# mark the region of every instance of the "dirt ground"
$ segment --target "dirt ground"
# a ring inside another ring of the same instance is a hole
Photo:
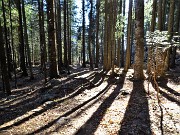
[[[63,74],[60,78],[51,80],[46,84],[44,84],[43,76],[39,71],[38,67],[34,67],[35,80],[29,80],[29,78],[18,78],[18,89],[13,88],[11,96],[6,97],[0,92],[0,135],[22,135],[26,134],[53,135],[127,135],[180,135],[180,129],[180,64],[174,69],[169,71],[164,79],[158,80],[158,84],[160,89],[159,94],[160,100],[160,104],[158,104],[156,93],[153,83],[148,83],[148,80],[140,81],[136,81],[132,79],[133,70],[131,68],[125,75],[120,68],[120,70],[116,69],[117,74],[113,77],[107,73],[97,69],[92,71],[87,68],[72,67],[72,74],[68,75]],[[150,94],[148,96],[148,86]]]

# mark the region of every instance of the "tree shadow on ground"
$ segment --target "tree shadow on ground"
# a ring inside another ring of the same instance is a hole
[[[124,78],[120,78],[122,79],[122,83],[118,84],[116,88],[114,90],[110,95],[110,96],[106,98],[103,102],[93,114],[84,125],[82,125],[80,129],[74,134],[77,135],[83,135],[87,134],[90,135],[94,134],[94,133],[98,127],[98,126],[100,123],[100,122],[105,114],[107,110],[111,105],[114,101],[121,91],[120,91],[122,88],[124,83],[125,77]]]
[[[112,78],[108,78],[107,82],[108,82],[107,86],[97,94],[84,102],[83,103],[78,105],[65,113],[54,120],[50,122],[44,126],[38,129],[37,130],[30,133],[28,134],[30,135],[34,134],[39,133],[49,128],[55,124],[56,124],[56,122],[60,119],[64,117],[66,117],[74,113],[80,109],[81,108],[85,106],[86,105],[91,102],[95,103],[97,99],[98,98],[99,98],[106,93],[112,84]],[[117,95],[117,90],[115,91],[116,93]],[[62,125],[64,125],[63,122]],[[58,129],[57,127],[56,131]]]
[[[175,91],[167,86],[167,81],[163,82],[162,82],[158,84],[160,87],[164,88],[169,92],[174,95],[178,97],[176,98],[165,92],[159,88],[159,92],[162,96],[170,101],[175,103],[179,106],[180,106],[180,102],[178,98],[179,97],[179,93]],[[158,93],[158,89],[156,87],[154,82],[152,80],[151,82],[153,87]]]
[[[143,81],[136,81],[134,82],[133,83],[133,89],[129,100],[128,105],[125,112],[124,117],[121,123],[121,126],[119,131],[119,135],[151,135],[150,120],[149,110],[147,97],[146,96],[146,90],[145,92]]]
[[[4,118],[2,119],[0,119],[0,125],[4,124],[5,123],[15,119],[22,116],[26,113],[35,109],[44,104],[44,102],[48,101],[49,100],[54,100],[58,98],[62,98],[64,96],[61,92],[59,95],[54,95],[56,96],[52,98],[54,99],[49,99],[49,98],[44,100],[43,102],[39,102],[44,95],[45,94],[39,93],[38,92],[36,93],[34,92],[27,95],[29,96],[23,99],[18,99],[18,100],[22,100],[16,103],[11,105],[11,102],[8,103],[10,104],[4,104],[6,105],[2,108],[1,106],[0,114],[0,118]],[[34,118],[34,117],[39,115],[51,108],[55,106],[58,102],[56,103],[53,102],[51,105],[47,106],[46,106],[41,110],[35,112],[30,115],[23,118],[8,126],[0,128],[0,131],[9,129],[10,128],[14,126],[17,126],[21,124],[30,119]],[[71,97],[75,96],[79,94],[85,90],[82,88],[77,91],[77,93],[72,96]],[[81,75],[88,72],[89,71],[83,71],[78,74],[77,72],[76,75]],[[68,77],[67,80],[62,81],[65,83],[65,82],[70,79]],[[17,97],[15,96],[13,100],[16,100]],[[63,102],[65,99],[60,101],[59,102]],[[69,92],[68,94],[70,94]]]
[[[160,87],[165,89],[172,94],[174,94],[174,95],[179,97],[180,95],[180,93],[173,89],[167,86],[168,80],[169,79],[164,79],[159,82],[158,83],[158,84]]]

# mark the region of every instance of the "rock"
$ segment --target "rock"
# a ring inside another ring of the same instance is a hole
[[[67,121],[67,118],[65,117],[61,117],[57,122],[58,124],[62,124]]]
[[[125,96],[130,94],[128,91],[124,90],[121,92],[121,95]]]
[[[47,101],[42,105],[45,106],[52,106],[56,104],[54,101]]]

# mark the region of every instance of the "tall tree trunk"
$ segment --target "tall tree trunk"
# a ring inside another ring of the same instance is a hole
[[[130,59],[131,55],[131,52],[130,54],[131,48],[131,32],[132,28],[131,30],[132,18],[132,0],[129,0],[129,8],[128,17],[128,21],[127,32],[128,30],[127,36],[127,40],[126,55],[126,61],[124,71],[127,72],[130,66],[130,62],[131,58]]]
[[[124,67],[124,31],[125,27],[124,29],[125,23],[123,21],[123,26],[122,31],[123,35],[122,33],[122,47],[121,51],[122,49],[121,62],[121,66]],[[123,0],[123,17],[125,17],[125,0]]]
[[[40,30],[39,28],[40,42],[40,47],[41,61],[41,65],[42,71],[43,69],[45,83],[47,82],[47,78],[46,63],[46,43],[45,39],[44,24],[44,20],[43,5],[43,0],[41,1],[42,0],[38,0],[38,4],[39,16],[39,26]]]
[[[165,23],[166,25],[166,7],[167,3],[166,0],[163,0],[162,3],[162,29],[165,30],[166,28]]]
[[[176,2],[176,6],[175,10],[176,8],[175,16],[174,31],[174,32],[178,32],[178,29],[180,33],[179,27],[180,27],[179,25],[180,23],[180,7],[179,9],[180,5],[180,1],[178,0]],[[172,49],[172,53],[171,57],[172,55],[170,63],[170,67],[173,68],[175,67],[175,63],[176,55],[177,46],[173,46]],[[179,32],[178,34],[180,34]]]
[[[108,44],[107,40],[108,34],[108,0],[105,0],[105,6],[104,4],[105,10],[105,20],[104,35],[104,48],[103,63],[103,68],[106,72],[107,70],[107,65],[108,61],[107,63],[108,51]]]
[[[82,29],[82,60],[83,58],[82,67],[86,68],[84,67],[86,67],[85,60],[85,0],[82,0],[82,13],[83,17],[82,26],[83,31]]]
[[[70,39],[71,35],[70,37],[71,33],[70,34],[71,26],[71,1],[67,2],[67,25],[68,23],[67,28],[67,33],[68,41],[67,39],[68,43],[68,65],[72,64],[71,63],[71,37]]]
[[[143,67],[144,51],[143,52],[144,48],[144,1],[142,0],[135,0],[135,21],[136,19],[135,35],[136,43],[135,41],[136,46],[135,51],[135,56],[134,73],[134,78],[139,80],[144,79]]]
[[[93,23],[92,25],[93,21],[92,23],[93,19],[92,21],[93,17],[92,19],[93,6],[93,2],[94,1],[90,0],[90,5],[91,5],[89,17],[90,21],[89,26],[88,42],[88,49],[89,53],[90,67],[91,71],[93,69],[93,65],[92,52],[91,47],[92,49],[91,45],[92,47],[92,31]]]
[[[120,37],[122,30],[121,25],[120,27],[120,31],[119,32],[120,34],[118,38],[118,42],[117,55],[117,66],[121,67],[120,64],[121,66],[120,62],[121,62],[120,58],[121,60],[121,35]],[[120,2],[119,9],[119,13],[120,17],[119,20],[121,24],[122,22],[122,0],[118,1]]]
[[[57,13],[58,23],[57,27],[58,25],[57,29],[58,33],[57,40],[58,45],[57,43],[58,57],[58,69],[60,73],[61,71],[61,69],[63,65],[62,58],[62,42],[61,27],[61,23],[62,25],[61,20],[61,9],[60,0],[58,0],[57,3]]]
[[[27,48],[28,62],[30,74],[30,79],[34,79],[32,68],[31,58],[29,45],[28,40],[27,30],[26,17],[25,12],[24,1],[22,0],[22,12],[23,16],[24,28],[24,39],[26,48]]]
[[[61,21],[61,10],[62,8],[61,7],[60,0],[58,0],[57,3],[57,45],[58,59],[58,68],[59,74],[62,70],[63,65],[62,58],[62,39],[61,28],[62,30],[61,26],[62,22]]]
[[[66,10],[67,6],[66,2],[67,4],[66,0],[64,0],[64,5],[63,3],[64,7],[64,65],[66,69],[68,66],[68,57],[67,59],[68,55],[67,57],[68,53],[67,51],[68,51],[67,37],[67,8]]]
[[[96,58],[95,67],[98,68],[99,60],[99,47],[100,49],[99,44],[99,21],[100,7],[100,0],[97,0],[96,3]]]
[[[5,92],[8,94],[6,95],[10,95],[11,94],[10,83],[9,79],[7,63],[5,51],[3,40],[3,35],[2,31],[1,22],[0,23],[0,49],[1,47],[0,52],[0,59],[2,72],[3,80],[5,84]]]
[[[6,19],[6,15],[5,11],[4,0],[2,0],[2,9],[3,13],[4,25],[5,41],[6,49],[7,58],[7,62],[8,68],[7,68],[10,79],[12,78],[10,72],[11,74],[12,68],[12,61],[11,52],[11,48],[9,44],[8,37],[8,36],[7,32],[8,34],[7,29],[6,23],[7,25]]]
[[[52,0],[47,0],[47,18],[48,24],[47,22],[48,26],[48,40],[49,52],[50,68],[50,76],[51,80],[52,78],[56,78],[58,76],[57,71],[56,53],[55,44],[55,34],[54,19],[54,1]]]
[[[153,32],[154,32],[156,23],[156,13],[157,7],[156,9],[157,5],[157,0],[153,0],[152,16],[151,20],[151,24],[150,31]],[[150,73],[151,71],[151,63],[150,63],[152,59],[152,48],[150,45],[148,48],[148,56],[147,69],[147,73]]]
[[[180,5],[180,1],[178,0],[176,0],[176,6],[175,10],[176,8],[175,16],[176,14],[174,28],[174,32],[178,32],[178,31],[180,27],[179,25],[180,21],[180,7],[179,9]],[[180,31],[179,30],[179,32],[180,32]]]
[[[162,25],[163,27],[162,22],[162,0],[159,0],[158,3],[158,30],[161,31],[162,31]]]
[[[16,3],[17,7],[19,16],[19,25],[18,29],[19,41],[19,46],[20,60],[20,65],[22,72],[23,70],[22,76],[28,76],[26,67],[25,62],[25,56],[24,47],[24,43],[23,28],[22,21],[21,6],[21,0],[17,0],[16,2],[18,3]]]
[[[175,5],[175,1],[174,0],[170,0],[170,9],[169,13],[168,28],[168,34],[169,36],[168,39],[170,43],[173,35],[174,18],[174,13]],[[170,59],[172,51],[172,48],[174,47],[170,47],[167,52],[167,56],[165,62],[165,71],[169,70],[170,64]]]
[[[11,0],[9,0],[9,8],[10,14],[9,12],[10,16],[10,19],[9,17],[10,21],[10,31],[11,29],[10,33],[11,37],[10,35],[11,39],[11,43],[12,49],[13,55],[12,53],[13,57],[13,67],[14,77],[14,81],[15,89],[17,89],[17,82],[16,67],[16,60],[15,51],[14,44],[13,33],[12,18],[11,5],[11,3],[12,5]]]
[[[117,12],[117,0],[113,0],[111,3],[112,9],[112,16],[111,14],[112,18],[111,17],[109,17],[113,20],[111,21],[113,25],[111,27],[111,31],[112,35],[111,39],[110,43],[111,41],[112,51],[112,63],[111,67],[112,71],[112,75],[114,75],[114,71],[115,57],[115,45],[116,47],[115,35],[116,27],[114,26],[116,26]]]

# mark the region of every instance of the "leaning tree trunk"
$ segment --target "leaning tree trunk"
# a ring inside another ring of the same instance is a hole
[[[135,41],[136,39],[135,44],[136,45],[135,52],[135,56],[134,73],[134,78],[139,80],[144,79],[143,66],[144,50],[143,52],[144,48],[144,1],[142,0],[135,0],[135,18],[136,22],[135,33]]]

